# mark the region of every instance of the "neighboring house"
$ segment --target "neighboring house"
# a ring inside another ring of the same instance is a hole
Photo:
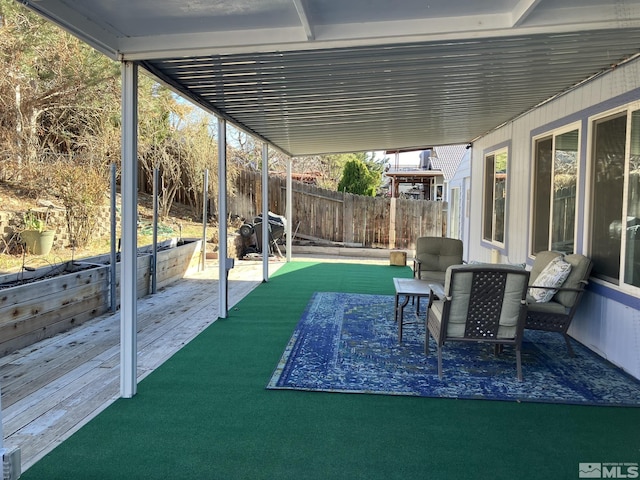
[[[451,189],[460,189],[460,213],[450,212],[459,229],[451,234],[465,239],[465,253],[473,260],[531,263],[536,252],[549,249],[586,254],[594,260],[593,275],[588,290],[570,330],[572,336],[637,378],[640,378],[640,219],[640,60],[636,59],[582,84],[475,140],[470,151],[470,172],[465,161],[451,182]]]
[[[448,200],[447,186],[448,182],[454,175],[463,155],[465,148],[464,144],[429,148],[418,152],[416,163],[412,165],[400,165],[397,160],[399,152],[387,151],[386,155],[395,155],[396,160],[384,173],[384,183],[387,187],[391,196],[397,197],[401,194],[417,199],[444,201]]]

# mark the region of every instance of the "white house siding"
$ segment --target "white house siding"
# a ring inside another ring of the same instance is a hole
[[[466,246],[470,244],[469,227],[470,218],[469,213],[469,208],[471,199],[468,196],[470,189],[471,172],[470,165],[470,149],[466,149],[464,154],[460,163],[455,173],[448,183],[448,193],[447,198],[451,199],[451,189],[456,188],[460,188],[460,202],[459,206],[460,210],[459,215],[460,224],[458,225],[459,237],[463,242],[465,246],[463,253],[465,261],[470,261],[469,253]],[[449,219],[453,218],[453,212],[450,212]]]
[[[640,378],[640,310],[629,307],[600,295],[589,293],[583,301],[569,331],[572,336],[613,363],[623,368],[636,378]]]
[[[484,154],[506,145],[509,149],[506,232],[504,248],[498,249],[500,261],[504,263],[533,262],[528,255],[533,156],[533,137],[577,122],[580,128],[580,165],[576,213],[578,225],[576,251],[587,254],[585,224],[588,214],[587,189],[589,183],[586,179],[590,151],[589,118],[615,108],[640,99],[640,60],[635,60],[595,79],[547,103],[473,142],[471,165],[470,239],[466,247],[470,259],[490,261],[494,247],[482,241],[483,163]],[[636,377],[640,379],[640,293],[632,294],[621,292],[617,286],[593,280],[569,333],[579,341]]]

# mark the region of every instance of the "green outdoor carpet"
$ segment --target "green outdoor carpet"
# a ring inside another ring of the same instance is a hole
[[[22,479],[367,479],[578,479],[579,463],[640,462],[639,408],[577,406],[391,396],[268,390],[264,388],[314,291],[337,291],[386,295],[393,294],[392,276],[411,276],[410,268],[349,264],[293,263],[284,266],[268,283],[263,284],[230,311],[229,318],[216,322],[141,383],[134,399],[120,399],[26,472]]]

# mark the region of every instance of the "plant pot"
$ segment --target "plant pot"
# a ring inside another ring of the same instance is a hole
[[[33,254],[38,255],[46,255],[50,253],[54,241],[55,231],[50,230],[41,232],[34,230],[27,230],[20,233],[20,237],[25,244],[28,251]]]

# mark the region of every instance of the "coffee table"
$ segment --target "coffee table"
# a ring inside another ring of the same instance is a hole
[[[416,320],[420,309],[420,298],[429,298],[431,291],[434,291],[434,299],[438,299],[444,297],[444,289],[441,284],[431,283],[427,281],[414,278],[393,278],[395,290],[395,300],[394,319],[398,325],[399,343],[402,343],[402,339],[404,319],[404,310],[410,299],[415,299],[417,303],[416,308]],[[401,297],[405,298],[400,302]]]

